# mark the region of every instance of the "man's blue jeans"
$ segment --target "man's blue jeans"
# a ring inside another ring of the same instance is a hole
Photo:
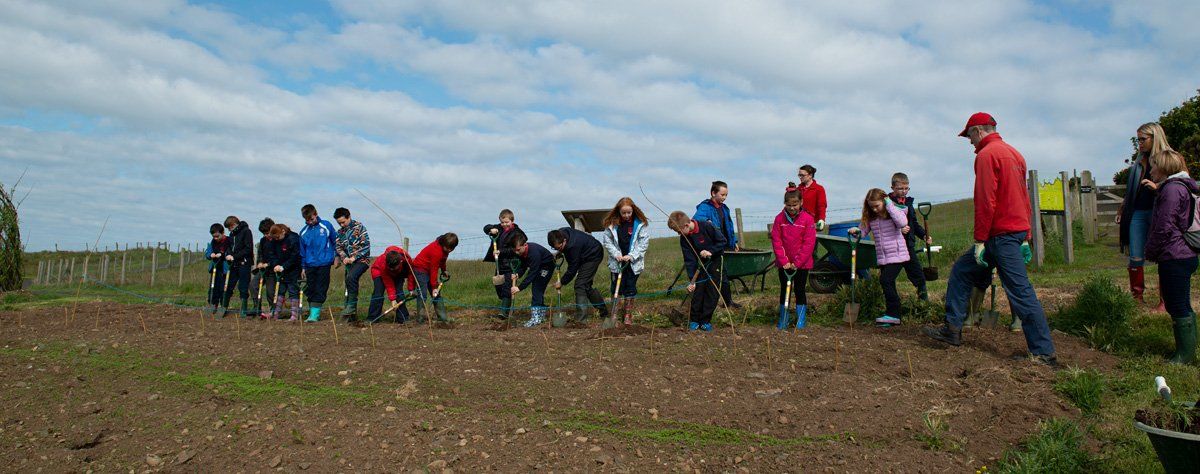
[[[1055,350],[1043,308],[1028,277],[1021,248],[1026,233],[1020,232],[996,236],[985,242],[985,260],[990,267],[981,267],[975,261],[973,252],[969,251],[958,259],[953,266],[948,282],[945,307],[946,311],[946,322],[955,329],[960,329],[966,317],[972,287],[985,288],[990,284],[992,267],[996,269],[1010,303],[1014,315],[1020,319],[1029,352],[1035,355],[1053,355]]]

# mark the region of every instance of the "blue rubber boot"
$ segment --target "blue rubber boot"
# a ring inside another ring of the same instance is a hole
[[[789,315],[786,304],[780,306],[779,316],[777,324],[777,329],[782,330],[786,330],[788,326],[789,322]]]
[[[806,325],[807,305],[798,305],[796,308],[796,322],[795,329],[803,329]]]
[[[695,322],[690,322],[689,325],[688,329],[691,331],[695,331],[696,330],[700,327],[699,323]]]
[[[310,316],[304,321],[310,323],[314,323],[319,321],[320,315],[321,307],[316,305],[310,305]]]

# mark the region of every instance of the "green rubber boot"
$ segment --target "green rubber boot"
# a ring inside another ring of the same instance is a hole
[[[1173,319],[1173,329],[1176,348],[1175,352],[1168,362],[1179,364],[1189,364],[1194,361],[1195,357],[1197,336],[1196,331],[1196,317],[1193,312],[1189,316]]]

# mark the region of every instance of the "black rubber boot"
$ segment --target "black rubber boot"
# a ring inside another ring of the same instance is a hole
[[[923,332],[929,337],[935,340],[954,346],[959,346],[962,344],[961,335],[961,328],[953,328],[947,323],[937,329],[927,327],[923,328]]]
[[[240,305],[241,317],[249,319],[253,317],[249,311],[248,306],[249,308],[248,301],[248,296],[242,296],[240,299]]]

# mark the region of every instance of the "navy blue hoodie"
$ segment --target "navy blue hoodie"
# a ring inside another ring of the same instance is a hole
[[[689,277],[695,274],[700,258],[698,253],[706,249],[713,255],[707,259],[704,264],[709,273],[720,269],[718,262],[727,244],[724,236],[706,221],[693,221],[698,226],[692,233],[680,236],[680,243],[686,270]]]
[[[564,256],[568,266],[567,270],[560,278],[561,283],[565,285],[573,280],[579,270],[579,266],[585,262],[597,261],[598,262],[604,258],[604,250],[600,242],[590,234],[568,227],[557,229],[566,236],[566,245],[561,252]]]
[[[528,287],[542,270],[552,272],[554,268],[554,258],[552,253],[544,247],[538,244],[530,242],[528,245],[528,250],[525,256],[517,256],[521,261],[521,267],[517,273],[518,277],[524,277],[519,286],[519,288],[523,290]]]

